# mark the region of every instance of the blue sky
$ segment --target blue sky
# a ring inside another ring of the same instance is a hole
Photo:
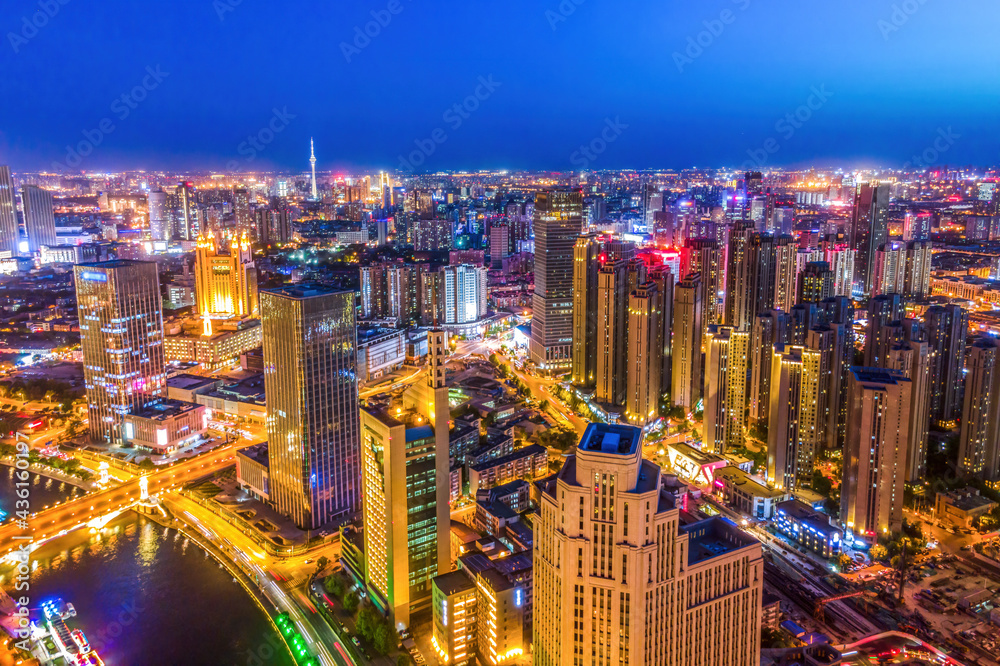
[[[137,3],[131,0],[6,0],[1,24],[0,162],[25,171],[63,163],[80,142],[96,144],[82,162],[83,168],[263,168],[306,169],[309,137],[315,136],[320,169],[393,168],[415,151],[422,153],[421,169],[478,168],[573,169],[581,146],[603,148],[586,161],[594,169],[740,165],[755,156],[764,165],[903,165],[950,128],[951,142],[938,163],[994,165],[1000,153],[997,119],[1000,6],[990,0],[843,0],[833,3],[797,0],[550,0],[490,2],[411,0],[338,1],[194,0]],[[600,137],[609,120],[621,129],[608,142]],[[256,135],[259,150],[243,142]]]

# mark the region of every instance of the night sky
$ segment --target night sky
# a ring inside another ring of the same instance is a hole
[[[0,162],[22,171],[69,164],[69,147],[85,143],[79,168],[307,169],[309,136],[316,139],[318,169],[401,168],[400,155],[420,170],[490,168],[567,170],[741,165],[751,160],[758,166],[901,166],[938,142],[938,164],[997,164],[1000,148],[997,126],[1000,5],[994,0],[561,0],[454,1],[450,0],[269,1],[265,0],[5,0],[0,27]]]

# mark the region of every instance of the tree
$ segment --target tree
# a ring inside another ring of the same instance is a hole
[[[846,553],[842,552],[838,558],[838,564],[842,572],[843,571],[849,568],[853,562],[852,558]]]
[[[412,664],[412,660],[410,656],[406,654],[403,654],[398,657],[396,662],[396,666],[409,666]]]
[[[393,635],[394,631],[387,621],[381,620],[375,630],[372,642],[375,650],[379,653],[384,655],[396,647],[396,642]]]
[[[155,468],[155,465],[150,457],[146,457],[138,465],[140,469],[145,470],[151,470]]]
[[[345,590],[342,582],[338,575],[332,575],[324,578],[324,587],[328,593],[329,592],[338,598],[343,596]]]
[[[539,404],[539,409],[544,412],[544,411],[549,410],[548,409],[550,405],[548,400],[544,400]]]
[[[329,558],[325,556],[321,556],[317,562],[317,570],[322,571],[330,562]]]
[[[343,603],[345,611],[352,615],[356,611],[360,601],[359,595],[356,592],[352,591],[343,598]]]
[[[869,554],[872,559],[876,561],[882,561],[888,555],[888,551],[885,546],[880,544],[876,544],[870,548]]]
[[[833,488],[833,482],[822,473],[819,469],[815,469],[813,473],[812,484],[813,490],[822,495],[829,496]]]

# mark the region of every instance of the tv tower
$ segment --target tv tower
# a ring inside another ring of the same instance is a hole
[[[316,159],[314,149],[314,142],[312,138],[310,139],[311,155],[310,160],[312,176],[311,185],[311,199],[318,202],[318,196],[316,178]]]

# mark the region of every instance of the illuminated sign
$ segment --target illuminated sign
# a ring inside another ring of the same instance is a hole
[[[87,271],[80,273],[80,279],[91,281],[107,282],[107,274],[99,272]]]

